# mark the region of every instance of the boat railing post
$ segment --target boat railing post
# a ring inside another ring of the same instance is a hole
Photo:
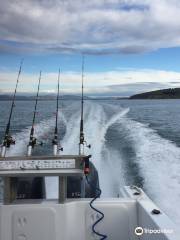
[[[10,204],[16,199],[17,191],[17,178],[9,177],[4,177],[4,195],[3,193],[4,197],[3,195],[4,199],[4,204]]]
[[[66,201],[67,195],[67,177],[65,176],[59,176],[59,203],[64,203]]]

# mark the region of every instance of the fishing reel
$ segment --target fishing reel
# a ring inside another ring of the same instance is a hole
[[[36,145],[43,146],[43,142],[42,141],[38,142],[36,137],[32,137],[32,139],[30,141],[28,146],[31,146],[33,149]]]
[[[88,142],[84,141],[86,147],[90,149],[91,148],[91,144],[87,144],[87,143]]]
[[[34,137],[33,137],[29,144],[30,145],[31,145],[33,149],[37,143],[37,139]]]
[[[91,144],[87,144],[87,143],[84,139],[83,143],[79,143],[82,145],[90,149],[91,148]]]
[[[79,145],[82,145],[90,149],[91,148],[91,144],[87,144],[87,142],[84,138],[84,134],[81,130],[80,135],[80,141]]]
[[[63,151],[63,147],[60,146],[58,150],[61,151]]]
[[[4,140],[3,142],[3,146],[4,146],[8,148],[10,148],[11,145],[15,145],[16,141],[15,140],[12,136],[8,135],[7,135]]]
[[[15,140],[12,136],[8,135],[6,135],[1,145],[0,144],[1,150],[0,156],[3,157],[5,157],[6,152],[6,148],[10,148],[11,145],[15,145],[16,141]]]
[[[55,138],[52,140],[53,147],[54,145],[58,146],[58,150],[61,151],[63,151],[63,147],[59,144],[58,143],[57,137],[53,137]]]
[[[38,145],[42,146],[43,144],[42,140],[41,142],[37,142],[37,138],[36,138],[32,136],[31,135],[29,143],[27,147],[27,156],[31,156],[32,152],[32,148],[33,150],[35,146]]]

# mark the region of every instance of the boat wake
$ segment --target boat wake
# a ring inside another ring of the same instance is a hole
[[[100,186],[102,190],[102,197],[116,197],[121,186],[129,184],[140,184],[151,198],[173,219],[177,222],[180,222],[180,210],[174,208],[180,200],[180,148],[173,143],[161,137],[157,132],[146,125],[131,119],[128,116],[129,109],[120,107],[121,106],[105,103],[99,103],[86,101],[85,105],[84,120],[85,138],[92,147],[84,150],[88,154],[92,154],[92,161],[97,169],[99,174]],[[64,133],[61,143],[64,149],[63,154],[78,154],[79,133],[80,115],[79,104],[75,103],[68,106],[60,117],[60,123],[62,124]],[[30,127],[15,135],[17,144],[8,151],[8,155],[20,155],[25,154],[29,136]],[[36,129],[37,137],[41,138],[49,133],[53,131],[54,123],[54,117],[37,124]],[[46,178],[47,190],[47,197],[52,198],[57,197],[57,178]],[[49,141],[49,152],[53,150]],[[45,151],[47,147],[45,144],[41,151]]]
[[[121,122],[125,130],[131,139],[134,145],[136,155],[134,159],[139,168],[141,174],[144,179],[144,183],[143,186],[148,195],[173,219],[177,222],[180,222],[180,209],[174,208],[180,200],[180,165],[179,161],[180,157],[180,148],[170,141],[163,138],[154,130],[150,128],[146,125],[132,120],[125,117]]]

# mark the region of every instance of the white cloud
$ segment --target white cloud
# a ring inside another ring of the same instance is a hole
[[[138,92],[149,91],[158,89],[163,88],[176,87],[180,87],[180,72],[166,71],[162,70],[144,69],[123,69],[119,70],[106,72],[85,72],[85,93],[91,95],[122,95],[132,94]],[[61,75],[61,92],[68,94],[79,94],[81,90],[81,73],[77,72],[62,72]],[[38,74],[27,74],[22,72],[20,83],[18,90],[18,92],[35,92],[37,88]],[[57,73],[42,73],[41,88],[41,92],[47,92],[51,93],[56,92],[57,82]],[[7,92],[12,91],[16,81],[17,73],[9,72],[0,72],[0,92]]]
[[[1,19],[0,24],[1,40],[5,41],[1,43],[1,51],[13,51],[18,45],[7,45],[6,41],[13,41],[20,43],[18,48],[22,48],[24,51],[30,49],[35,48],[36,51],[44,49],[51,51],[84,51],[90,53],[101,53],[122,52],[126,53],[141,52],[166,47],[180,46],[180,2],[177,0],[96,0],[30,0],[23,1],[19,0],[8,0],[6,1],[0,0],[1,9],[0,10]]]

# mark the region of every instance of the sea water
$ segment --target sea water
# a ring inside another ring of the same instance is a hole
[[[99,174],[99,180],[102,191],[102,197],[117,197],[120,187],[126,185],[136,185],[142,187],[152,200],[170,216],[175,222],[180,223],[180,209],[178,208],[180,200],[180,100],[90,100],[86,100],[84,108],[84,125],[85,138],[92,147],[86,150],[86,154],[92,154],[92,161],[97,169]],[[78,154],[80,115],[80,102],[67,100],[65,101],[60,101],[59,118],[58,125],[61,144],[64,149],[63,154]],[[32,120],[32,117],[34,105],[34,101],[17,101],[11,124],[11,132],[16,140],[16,145],[11,147],[7,152],[7,156],[22,155],[26,154]],[[35,135],[39,142],[43,141],[43,146],[37,146],[32,154],[47,155],[51,155],[53,151],[52,146],[52,141],[55,123],[55,111],[56,103],[53,101],[39,101],[35,130]],[[8,118],[11,103],[8,101],[0,101],[0,137],[3,138],[5,128]],[[57,178],[46,178],[47,193],[47,197],[57,197]]]

